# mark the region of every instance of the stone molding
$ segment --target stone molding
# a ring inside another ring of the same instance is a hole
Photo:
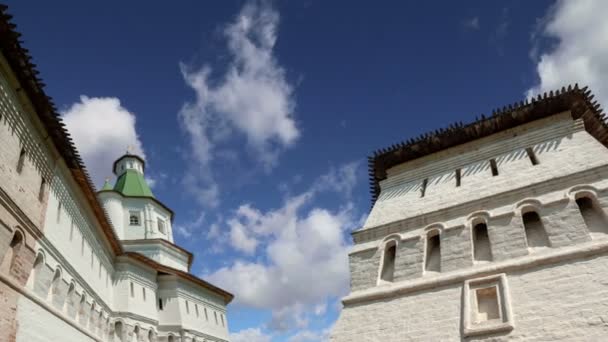
[[[585,242],[574,246],[560,247],[559,250],[549,250],[541,254],[533,255],[525,255],[517,258],[489,264],[481,264],[469,269],[442,274],[441,273],[434,275],[404,282],[381,286],[353,292],[342,299],[342,303],[346,306],[354,304],[398,296],[426,289],[435,288],[462,282],[468,279],[499,273],[507,273],[511,271],[519,271],[538,266],[550,264],[597,255],[608,253],[608,237],[599,241],[595,240],[589,242]]]

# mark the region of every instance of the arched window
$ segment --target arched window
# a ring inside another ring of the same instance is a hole
[[[148,337],[147,342],[152,342],[154,338],[153,332],[151,328],[148,332]]]
[[[132,226],[139,226],[140,224],[140,220],[139,213],[137,212],[130,212],[129,220],[129,224]]]
[[[426,241],[425,264],[425,272],[440,272],[441,264],[441,251],[440,232],[437,230],[432,230],[427,235]]]
[[[174,342],[174,338],[173,335],[169,335],[168,340],[166,341],[170,342]]]
[[[580,211],[588,230],[593,238],[601,236],[608,233],[608,221],[603,211],[596,202],[589,197],[585,196],[576,199],[576,203]]]
[[[3,274],[10,274],[13,268],[14,263],[23,244],[24,240],[23,234],[19,230],[15,230],[12,238],[9,244],[8,248],[3,257],[2,262],[0,266],[0,272]]]
[[[491,261],[492,259],[491,247],[486,223],[485,222],[474,224],[472,233],[473,237],[474,259],[476,261]]]
[[[59,287],[61,279],[61,269],[57,268],[54,273],[48,293],[47,298],[49,301],[53,302],[55,298],[56,298],[59,291]]]
[[[527,244],[528,248],[534,249],[540,247],[549,247],[549,240],[541,218],[536,211],[530,211],[529,212],[525,212],[522,216],[525,232]]]
[[[117,341],[123,342],[124,340],[124,331],[122,322],[118,321],[117,321],[114,326],[114,340]]]
[[[81,296],[78,306],[77,319],[78,322],[82,323],[86,322],[84,320],[86,319],[85,315],[86,295],[83,293]]]
[[[73,299],[75,289],[75,285],[72,281],[69,286],[64,304],[64,312],[68,312],[68,314],[71,318],[70,311],[70,306],[73,306],[74,302],[74,297]]]
[[[135,342],[139,341],[139,338],[140,330],[139,326],[135,326],[134,330],[133,331],[132,341]]]
[[[382,281],[392,282],[394,278],[394,271],[396,255],[396,241],[394,240],[386,242],[382,259],[382,265],[380,277]]]
[[[39,251],[34,262],[32,273],[33,273],[33,281],[32,286],[35,292],[40,296],[44,298],[48,290],[42,281],[42,277],[41,275],[44,270],[45,264],[44,255]]]

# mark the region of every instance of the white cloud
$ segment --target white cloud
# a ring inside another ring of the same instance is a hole
[[[271,342],[271,336],[263,333],[260,328],[248,328],[235,333],[230,333],[230,340],[233,342]]]
[[[180,123],[190,139],[191,155],[200,167],[192,171],[196,177],[202,174],[207,175],[204,180],[198,183],[191,181],[189,185],[194,185],[195,189],[211,189],[201,194],[205,197],[202,203],[213,203],[219,195],[216,182],[210,174],[211,164],[217,156],[216,151],[218,146],[234,136],[235,132],[244,137],[255,161],[269,169],[274,166],[281,151],[295,142],[299,138],[300,133],[294,118],[294,110],[295,104],[292,87],[286,79],[284,68],[278,64],[273,52],[277,37],[279,14],[266,2],[251,1],[246,3],[235,20],[225,28],[224,33],[231,58],[225,71],[220,77],[212,79],[213,70],[208,64],[198,69],[181,63],[180,67],[185,81],[194,90],[196,97],[195,101],[185,103],[179,113]]]
[[[100,186],[105,178],[112,175],[112,163],[125,152],[130,145],[134,152],[145,158],[141,142],[135,128],[136,118],[134,114],[122,106],[119,99],[114,97],[93,97],[81,96],[80,101],[73,104],[63,112],[63,119],[74,142],[83,159],[95,185]]]
[[[608,23],[605,19],[605,15],[608,11],[608,2],[602,0],[562,1],[557,2],[549,11],[547,15],[541,23],[541,36],[547,38],[556,40],[552,47],[540,55],[536,68],[540,82],[527,91],[527,96],[530,97],[540,93],[560,88],[569,84],[577,83],[590,86],[599,102],[604,106],[608,105],[608,44]],[[537,47],[535,46],[532,54],[536,54]]]
[[[196,230],[200,230],[202,225],[205,220],[205,213],[200,213],[194,220],[179,224],[174,224],[174,232],[186,238],[190,238]]]
[[[333,300],[347,293],[349,275],[347,254],[349,248],[348,233],[358,223],[360,215],[356,215],[348,198],[343,206],[334,210],[313,205],[315,196],[324,191],[350,193],[353,187],[358,163],[351,163],[332,170],[315,181],[309,190],[295,196],[287,197],[279,208],[263,211],[249,204],[242,204],[225,223],[230,229],[228,243],[236,250],[249,255],[255,255],[255,260],[240,259],[203,277],[223,287],[236,294],[235,304],[256,308],[272,310],[272,319],[266,327],[278,331],[306,328],[311,317],[325,314],[328,300]],[[341,174],[343,179],[336,186],[333,181],[339,179]]]
[[[288,338],[287,342],[324,342],[329,340],[330,329],[326,329],[319,332],[310,330],[306,330],[300,331],[294,335]]]

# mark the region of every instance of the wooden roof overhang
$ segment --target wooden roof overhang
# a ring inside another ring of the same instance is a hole
[[[482,115],[473,122],[466,124],[458,122],[432,132],[428,132],[416,137],[374,152],[368,158],[368,165],[371,197],[373,206],[380,193],[380,182],[387,178],[387,170],[397,165],[437,152],[497,133],[535,120],[552,116],[569,110],[573,119],[582,119],[586,130],[602,144],[608,147],[608,126],[601,108],[590,91],[587,87],[580,88],[576,83],[574,86],[563,87],[559,90],[539,95],[535,98],[506,106],[493,111],[492,115],[487,117]]]

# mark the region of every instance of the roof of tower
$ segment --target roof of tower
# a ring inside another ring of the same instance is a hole
[[[142,163],[142,167],[145,172],[145,160],[141,157],[138,155],[128,152],[127,152],[116,160],[115,160],[113,164],[112,170],[116,175],[116,168],[118,163],[123,159],[129,157],[137,159]]]
[[[110,179],[108,178],[107,177],[103,185],[101,190],[103,191],[104,190],[112,190],[113,188],[110,182]]]
[[[119,176],[114,186],[113,190],[119,192],[123,195],[127,197],[148,197],[155,198],[143,175],[135,170],[127,170]],[[103,190],[108,190],[104,188]]]
[[[387,170],[397,165],[443,150],[475,140],[536,120],[567,111],[571,113],[572,119],[582,119],[586,130],[601,143],[608,147],[608,126],[605,121],[599,104],[593,100],[594,97],[588,87],[580,88],[576,85],[542,94],[537,97],[494,110],[491,116],[482,115],[473,122],[466,124],[460,122],[454,123],[445,128],[439,129],[374,152],[368,159],[370,188],[373,205],[381,192],[379,182],[387,178]]]

